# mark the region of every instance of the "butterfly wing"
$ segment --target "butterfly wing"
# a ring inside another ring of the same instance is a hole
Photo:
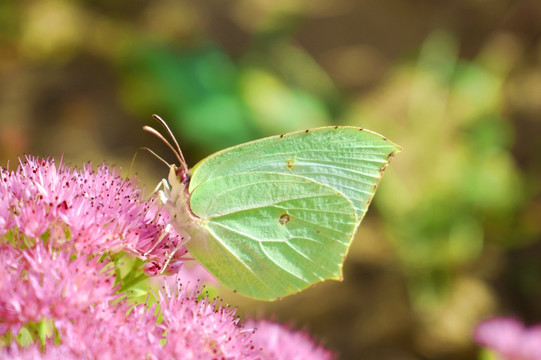
[[[199,185],[217,176],[256,172],[267,172],[301,176],[337,190],[352,202],[359,222],[362,220],[384,169],[395,152],[399,151],[400,147],[379,134],[356,127],[325,127],[265,138],[226,149],[216,153],[203,160],[192,169],[193,173],[189,187],[190,193]]]
[[[205,220],[201,224],[206,231],[197,233],[203,237],[193,239],[188,243],[190,252],[225,286],[251,297],[270,300],[296,292],[324,279],[340,277],[339,269],[356,227],[356,218],[352,204],[333,189],[298,176],[268,173],[250,173],[241,175],[236,174],[211,179],[197,187],[192,194],[190,205],[193,212]]]
[[[187,246],[193,256],[211,272],[222,284],[247,296],[270,300],[297,292],[317,282],[327,279],[340,279],[343,261],[356,229],[364,214],[390,156],[398,147],[377,134],[350,127],[332,128],[328,127],[258,140],[221,151],[205,159],[193,168],[189,189],[191,210],[201,231],[194,232]]]

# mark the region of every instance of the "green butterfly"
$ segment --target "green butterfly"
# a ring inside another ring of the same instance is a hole
[[[182,235],[190,239],[186,244],[189,251],[221,284],[244,295],[258,299],[271,300],[295,293],[326,279],[341,279],[343,262],[354,235],[369,206],[386,166],[400,147],[379,134],[361,128],[345,126],[324,127],[269,137],[228,148],[209,156],[189,170],[176,140],[163,120],[154,115],[173,138],[176,148],[155,130],[145,125],[144,129],[160,137],[175,152],[181,166],[170,165],[169,184],[161,192],[161,197],[172,218],[172,224]]]

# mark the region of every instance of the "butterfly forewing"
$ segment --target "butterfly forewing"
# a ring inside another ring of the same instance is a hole
[[[325,127],[306,131],[302,131],[258,140],[221,151],[205,159],[194,167],[189,189],[190,193],[201,184],[213,178],[225,175],[258,172],[268,172],[300,176],[335,189],[344,195],[353,204],[358,221],[360,222],[374,193],[384,168],[392,155],[399,147],[378,134],[355,127]]]

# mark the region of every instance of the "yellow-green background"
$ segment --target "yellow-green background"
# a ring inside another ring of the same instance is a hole
[[[159,141],[141,130],[143,124],[155,125],[150,115],[157,112],[172,125],[190,165],[214,151],[263,136],[330,124],[349,124],[376,130],[404,147],[386,173],[371,210],[360,229],[346,261],[343,283],[328,282],[275,303],[253,302],[231,294],[223,294],[245,316],[265,316],[308,329],[344,359],[478,359],[478,350],[471,341],[472,328],[481,319],[494,314],[513,314],[530,323],[541,320],[541,3],[534,0],[452,0],[276,0],[202,1],[159,0],[113,1],[9,0],[0,2],[0,161],[13,167],[21,153],[60,157],[74,166],[90,160],[123,167],[125,175],[139,173],[148,193],[167,172],[165,166],[138,147],[149,146],[173,163],[174,157]]]

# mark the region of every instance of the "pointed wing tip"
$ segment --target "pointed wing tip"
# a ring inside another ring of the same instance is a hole
[[[387,137],[380,135],[383,138],[381,139],[391,144],[394,148],[394,149],[391,153],[391,154],[395,154],[401,152],[403,148],[401,146],[394,142],[388,139]]]
[[[399,146],[395,144],[396,146],[395,150],[391,151],[388,156],[387,159],[387,165],[394,157],[394,156],[401,152],[402,152],[402,147]]]
[[[402,151],[402,147],[393,141],[389,139],[385,136],[375,131],[360,127],[356,128],[362,132],[369,133],[374,135],[378,137],[382,140],[390,144],[394,147],[394,150],[390,154],[394,154]]]

